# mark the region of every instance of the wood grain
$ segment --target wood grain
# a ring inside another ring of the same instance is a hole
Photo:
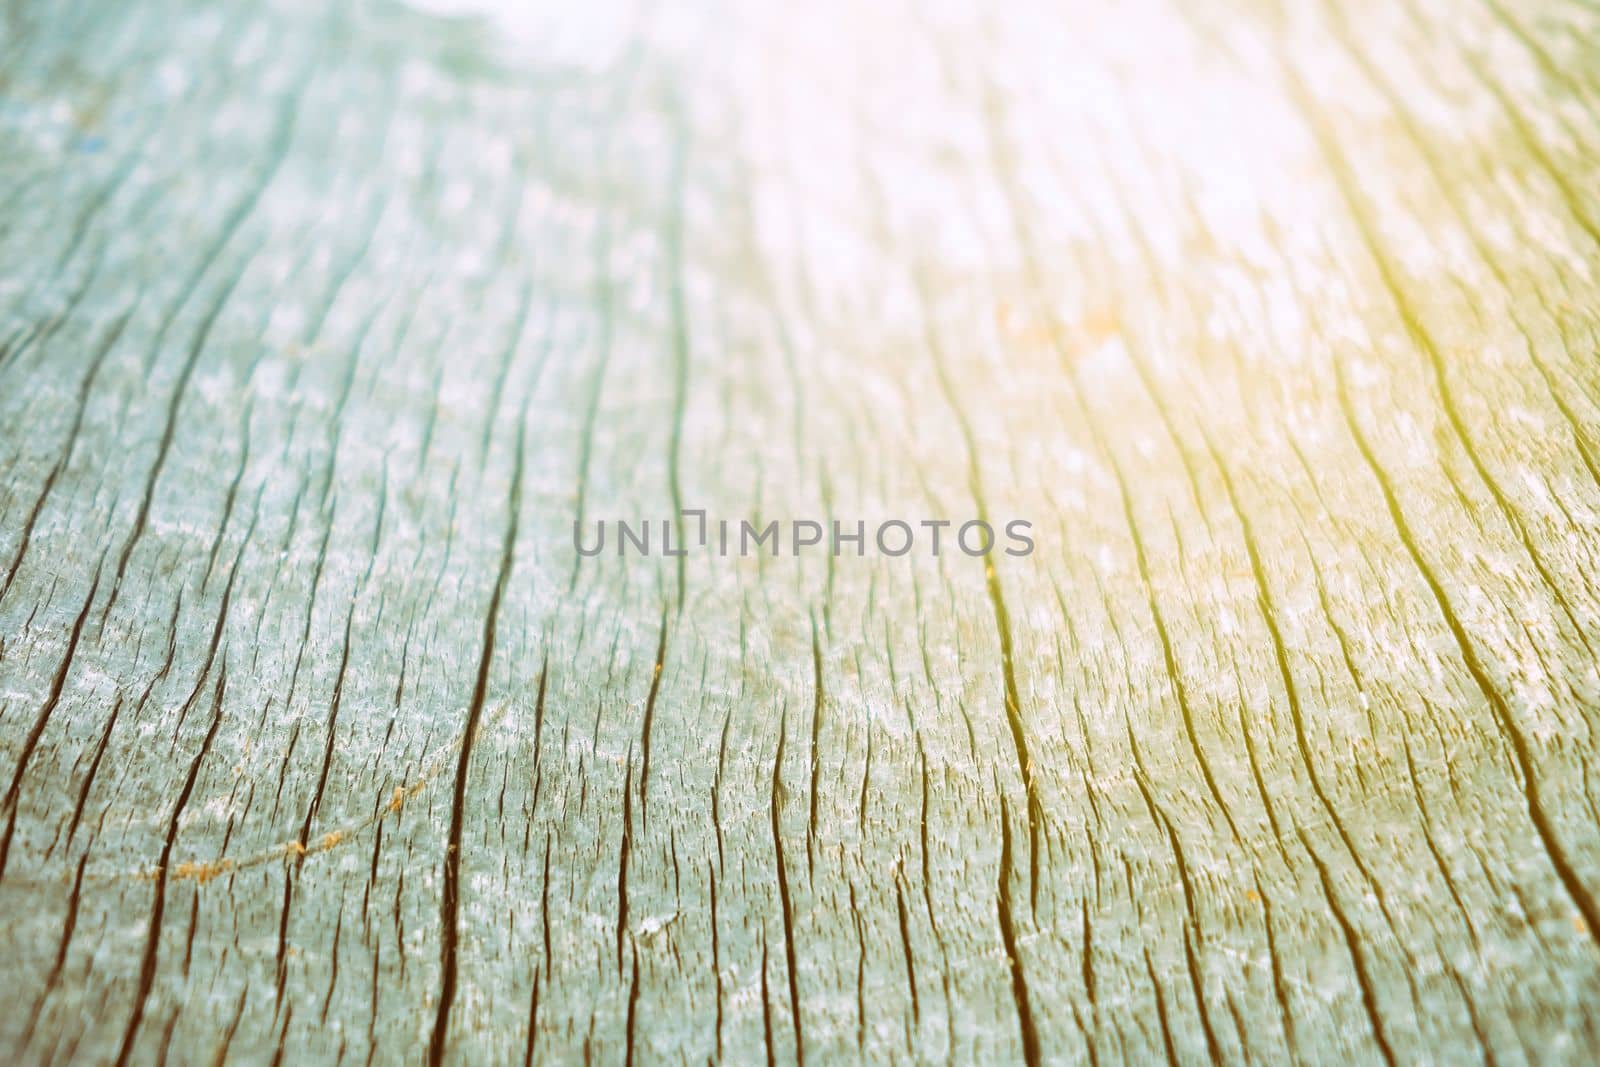
[[[484,11],[479,3],[15,2],[0,37],[0,953],[0,1042],[17,1062],[1306,1062],[1589,1063],[1600,1055],[1600,616],[1600,10],[1582,0],[1308,0],[1110,5],[584,5],[584,11]],[[672,518],[685,508],[733,521],[1031,520],[1034,554],[577,555],[573,523]]]

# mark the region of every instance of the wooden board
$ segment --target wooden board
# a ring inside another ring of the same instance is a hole
[[[478,3],[22,3],[8,5],[0,45],[0,744],[0,1043],[14,1062],[1169,1062],[1593,1062],[1600,1018],[1600,616],[1600,10],[1578,0],[1078,5],[599,5],[499,14]],[[828,551],[579,556],[573,529],[668,519],[679,545],[694,530],[683,509],[734,523],[1031,522],[1032,555]]]

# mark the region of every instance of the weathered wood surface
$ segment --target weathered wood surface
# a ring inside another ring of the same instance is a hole
[[[1592,1062],[1600,1053],[1600,675],[1600,278],[1600,10],[1578,0],[1247,4],[607,6],[498,19],[389,4],[13,2],[0,45],[0,943],[0,1041],[13,1061],[830,1061]],[[572,521],[665,516],[682,506],[728,518],[1030,518],[1039,550],[1012,558],[577,558]]]

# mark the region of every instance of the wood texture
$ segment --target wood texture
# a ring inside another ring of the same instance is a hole
[[[1600,1017],[1600,616],[1600,10],[1581,0],[1063,4],[580,5],[581,12],[418,10],[382,3],[20,2],[7,5],[0,57],[0,1037],[14,1062],[1088,1062],[1594,1062]],[[1033,556],[577,557],[572,523],[667,517],[686,507],[733,520],[1030,519]]]

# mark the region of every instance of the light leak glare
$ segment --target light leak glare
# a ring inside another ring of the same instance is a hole
[[[859,290],[859,271],[881,272],[880,239],[893,239],[947,271],[1015,270],[990,167],[972,165],[1004,151],[1027,201],[1027,225],[1043,243],[1082,242],[1126,265],[1152,254],[1164,270],[1180,274],[1204,253],[1193,245],[1198,222],[1216,245],[1245,260],[1294,246],[1292,235],[1328,213],[1327,187],[1316,180],[1315,147],[1270,57],[1274,41],[1197,22],[1177,4],[1144,2],[1110,5],[1008,4],[1003,18],[966,4],[743,4],[655,10],[635,3],[601,2],[557,9],[502,0],[411,0],[411,7],[429,14],[480,21],[505,60],[599,74],[642,53],[675,64],[693,94],[694,120],[708,131],[733,130],[762,187],[761,232],[766,252],[802,255],[813,264],[812,281],[845,297]]]

